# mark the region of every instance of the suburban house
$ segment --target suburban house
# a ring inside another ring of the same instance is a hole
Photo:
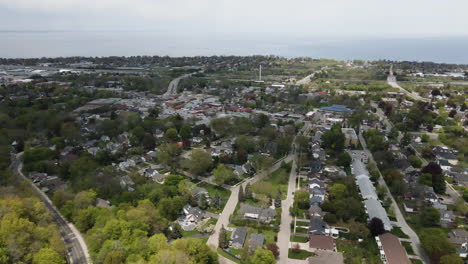
[[[354,129],[352,128],[341,128],[341,130],[345,137],[345,147],[353,146],[357,146],[358,142],[358,137]]]
[[[309,227],[309,233],[315,235],[332,235],[335,230],[334,230],[320,217],[311,217]]]
[[[188,222],[196,223],[203,219],[204,215],[204,212],[198,208],[197,207],[193,207],[189,205],[185,205],[183,208],[183,212],[185,216],[185,220]]]
[[[316,205],[312,205],[311,207],[310,205],[309,212],[309,216],[310,218],[317,217],[323,217],[325,214],[320,207]]]
[[[245,219],[250,219],[257,220],[264,223],[268,223],[272,221],[276,216],[276,212],[274,209],[268,208],[262,208],[253,206],[246,204],[241,204],[240,211],[241,215],[243,215]]]
[[[309,180],[309,189],[319,188],[322,189],[325,187],[325,183],[321,180],[317,178],[313,178]]]
[[[443,227],[451,227],[455,220],[455,217],[453,211],[449,210],[439,210],[441,216],[440,218],[440,222]]]
[[[458,160],[456,156],[457,152],[455,150],[444,147],[437,146],[432,149],[434,154],[435,155],[437,160],[446,160],[452,165],[456,165],[458,164]]]
[[[406,203],[403,204],[403,205],[405,212],[409,213],[413,213],[417,211],[417,207],[412,204]]]
[[[455,247],[459,247],[468,242],[468,233],[466,230],[462,229],[452,229],[448,234],[448,238],[449,242],[455,246]]]
[[[265,238],[263,234],[251,234],[248,244],[249,249],[252,253],[253,252],[259,247],[263,247]]]
[[[319,235],[311,234],[309,237],[309,246],[311,249],[324,250],[334,251],[335,249],[334,239],[332,237],[324,235]]]
[[[312,160],[309,165],[310,169],[310,172],[315,173],[319,173],[321,170],[321,162],[318,160]]]
[[[233,233],[232,232],[231,242],[232,240],[231,246],[232,248],[239,249],[243,248],[247,234],[247,229],[244,227],[237,227]]]
[[[380,251],[380,256],[384,264],[412,264],[408,257],[405,248],[401,244],[398,238],[394,235],[390,233],[386,233],[375,237],[378,247]]]

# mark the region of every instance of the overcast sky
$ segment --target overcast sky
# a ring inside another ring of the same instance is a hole
[[[171,31],[183,34],[215,34],[227,33],[232,35],[241,34],[267,34],[273,36],[324,36],[341,37],[345,36],[392,37],[425,37],[464,36],[468,35],[468,0],[308,0],[0,0],[0,30],[113,30]]]

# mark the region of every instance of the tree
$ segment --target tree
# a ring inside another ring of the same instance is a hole
[[[275,208],[281,208],[281,193],[282,192],[278,191],[275,197],[275,203],[274,201]]]
[[[423,209],[420,215],[420,221],[423,226],[427,227],[431,227],[438,226],[440,223],[440,212],[435,208],[431,207],[427,207]]]
[[[166,143],[168,144],[163,144],[158,147],[157,158],[160,163],[164,165],[169,167],[174,170],[178,164],[177,160],[182,151],[182,149],[176,144]]]
[[[56,251],[50,248],[43,248],[38,251],[38,252],[34,254],[32,263],[35,264],[65,264],[66,262]]]
[[[331,129],[323,134],[321,138],[322,142],[322,145],[326,148],[331,150],[337,153],[341,152],[344,150],[344,146],[345,138],[344,134],[342,133],[340,124],[334,124]]]
[[[384,224],[380,218],[373,217],[375,218],[372,218],[368,225],[368,227],[373,237],[386,233],[385,232]]]
[[[141,145],[147,150],[152,150],[154,149],[156,145],[156,141],[154,137],[154,136],[149,133],[145,133],[141,141]]]
[[[272,252],[273,256],[276,258],[278,258],[280,254],[279,249],[279,248],[276,243],[271,243],[266,245],[266,249]]]
[[[252,255],[254,256],[249,257],[247,262],[250,264],[275,264],[276,262],[275,257],[272,252],[273,251],[263,249],[259,247],[259,248],[256,249],[254,254]]]
[[[126,252],[123,250],[115,250],[117,251],[112,251],[107,254],[103,263],[104,264],[117,264],[124,263],[126,262],[127,256]]]
[[[164,234],[155,234],[148,239],[148,245],[150,250],[152,254],[155,254],[161,251],[161,250],[165,250],[169,248],[169,244],[167,243],[167,239]]]
[[[212,204],[214,208],[219,209],[220,209],[221,201],[220,202],[220,197],[217,191],[216,191],[214,196]]]
[[[346,197],[347,195],[347,188],[344,184],[336,183],[331,186],[329,190],[329,195],[330,193],[331,198],[336,199],[342,199]]]
[[[259,154],[255,154],[250,160],[250,162],[253,167],[256,171],[261,171],[266,170],[266,169],[271,167],[273,163],[273,159],[267,156]]]
[[[219,233],[219,247],[224,249],[228,247],[228,239],[226,229],[225,230],[224,225],[222,225],[222,226]]]
[[[308,191],[304,190],[299,190],[295,192],[294,197],[294,205],[301,209],[303,209],[305,210],[309,208],[310,199],[309,197],[310,195]]]
[[[348,167],[350,166],[352,161],[352,157],[346,152],[342,152],[338,157],[338,159],[337,163],[339,166]]]
[[[176,223],[172,225],[170,229],[171,233],[170,231],[170,238],[175,239],[181,238],[182,236],[182,230],[179,224],[177,223]]]
[[[424,167],[421,171],[423,173],[428,173],[432,175],[432,188],[433,186],[435,192],[439,194],[444,194],[445,192],[446,186],[444,176],[441,168],[438,164],[434,162],[430,162],[429,164]]]
[[[166,130],[165,135],[166,139],[168,139],[170,141],[174,142],[178,140],[178,134],[176,129],[175,128],[171,128]]]
[[[186,125],[183,125],[180,130],[180,133],[179,133],[182,139],[187,140],[191,138],[192,138],[192,134],[190,126]]]
[[[445,255],[440,258],[440,264],[463,264],[464,262],[462,258],[461,258],[456,254],[447,254],[449,255]]]
[[[239,187],[238,198],[239,202],[243,202],[245,199],[243,187],[241,184]]]
[[[210,154],[203,150],[199,149],[193,149],[190,155],[190,159],[184,162],[185,167],[189,168],[189,172],[193,174],[198,175],[205,173],[208,169],[212,167],[213,162]]]
[[[453,245],[449,242],[445,233],[441,229],[437,228],[427,228],[422,230],[420,237],[421,241],[421,246],[431,258],[432,262],[437,263],[441,256],[449,254],[455,253],[455,249]]]
[[[213,180],[216,184],[221,185],[233,179],[237,178],[236,174],[229,168],[225,166],[226,165],[220,163],[217,166],[213,171],[213,176],[214,174]]]
[[[247,183],[246,188],[245,186],[245,191],[244,196],[245,194],[245,199],[251,199],[253,198],[253,194],[252,192],[250,183]]]
[[[410,155],[408,158],[408,160],[413,167],[416,168],[421,168],[422,164],[422,162],[418,157],[414,155]]]

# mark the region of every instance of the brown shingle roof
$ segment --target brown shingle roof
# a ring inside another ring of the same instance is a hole
[[[411,264],[411,262],[408,257],[405,250],[401,244],[397,237],[390,233],[386,233],[384,234],[379,236],[387,261],[388,264]]]
[[[323,235],[310,235],[309,246],[312,248],[328,250],[334,250],[334,241],[332,237]]]

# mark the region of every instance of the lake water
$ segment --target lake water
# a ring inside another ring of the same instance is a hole
[[[225,34],[221,35],[180,35],[175,32],[74,32],[67,31],[50,32],[0,32],[0,57],[15,58],[77,56],[114,56],[153,55],[186,56],[205,55],[275,55],[287,57],[303,57],[345,59],[381,59],[427,61],[468,64],[468,37],[404,39],[379,39],[331,38],[309,37],[298,38],[275,36],[237,36]]]

